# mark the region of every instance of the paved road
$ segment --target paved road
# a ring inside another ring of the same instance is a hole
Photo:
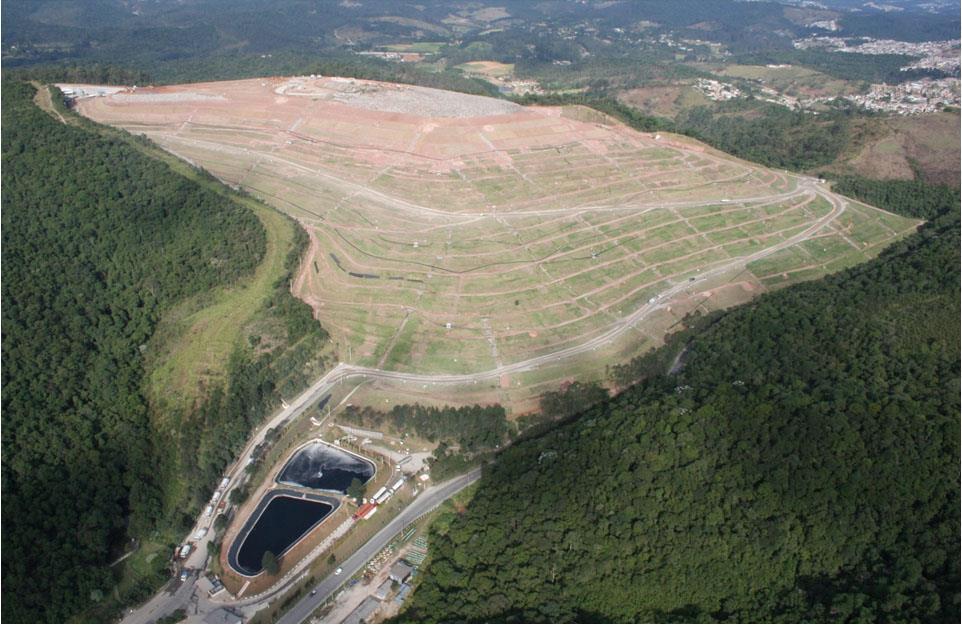
[[[482,470],[478,468],[465,475],[427,489],[396,517],[341,565],[342,571],[340,575],[332,575],[321,581],[314,589],[316,594],[305,596],[291,610],[281,617],[278,623],[301,623],[379,552],[402,530],[421,516],[437,507],[444,501],[479,479]]]
[[[342,367],[336,367],[323,376],[261,427],[248,443],[236,461],[224,475],[231,481],[221,497],[227,497],[230,491],[240,484],[241,479],[245,474],[244,469],[252,462],[251,455],[254,448],[264,440],[267,431],[297,417],[326,394],[340,378]],[[122,622],[127,623],[147,623],[152,622],[186,605],[198,589],[199,576],[194,575],[184,583],[174,582],[175,586],[169,585],[159,592],[147,602],[127,614]],[[196,542],[196,548],[184,563],[185,567],[201,571],[206,565],[208,557],[207,550],[207,536]],[[216,514],[206,518],[201,516],[183,542],[192,541],[192,537],[197,530],[203,528],[209,532]]]

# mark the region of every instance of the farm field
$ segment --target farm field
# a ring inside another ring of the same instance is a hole
[[[81,114],[149,137],[164,148],[291,215],[309,232],[310,250],[292,287],[336,340],[340,358],[357,366],[419,374],[458,375],[493,372],[485,388],[513,401],[523,399],[524,391],[555,383],[569,372],[603,371],[606,357],[627,357],[656,345],[687,313],[741,304],[769,288],[819,276],[868,259],[919,223],[846,200],[816,180],[746,163],[682,136],[643,133],[564,107],[524,107],[505,101],[415,87],[350,79],[298,77],[247,80],[131,90],[77,102]]]

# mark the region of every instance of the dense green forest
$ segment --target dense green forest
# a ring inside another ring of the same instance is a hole
[[[713,108],[698,107],[682,112],[675,121],[677,131],[703,141],[721,150],[748,160],[775,167],[799,170],[831,163],[848,143],[848,121],[844,111],[834,111],[816,118],[809,113],[794,111],[778,105],[734,100]]]
[[[873,261],[826,278],[767,295],[717,318],[688,338],[684,367],[676,375],[654,375],[546,434],[504,450],[487,472],[466,512],[436,526],[427,573],[400,620],[453,622],[582,621],[794,621],[798,622],[903,621],[954,622],[959,621],[959,303],[960,297],[959,212],[956,204]],[[633,373],[652,373],[640,365]]]
[[[3,393],[3,593],[5,621],[59,621],[79,613],[110,590],[115,580],[106,565],[124,536],[141,536],[161,518],[160,490],[153,470],[160,450],[150,430],[147,407],[142,391],[143,351],[160,316],[177,300],[248,275],[263,254],[264,234],[255,217],[237,205],[190,182],[122,142],[57,122],[33,104],[34,87],[6,80],[3,85]]]
[[[879,206],[900,214],[930,220],[944,212],[962,204],[962,196],[959,189],[943,185],[933,185],[918,181],[890,180],[875,180],[857,176],[843,176],[833,181],[833,190],[837,192],[863,201],[874,206]]]
[[[247,342],[236,345],[227,364],[226,379],[208,389],[199,405],[180,415],[146,400],[145,381],[159,321],[177,304],[248,275],[264,255],[265,233],[254,214],[229,198],[183,177],[149,155],[153,149],[130,137],[77,118],[63,125],[32,104],[32,86],[7,80],[4,84],[3,181],[4,358],[3,519],[6,531],[3,559],[4,619],[17,621],[110,620],[119,607],[148,595],[167,577],[163,555],[136,572],[106,566],[131,539],[155,542],[184,532],[258,422],[326,365],[327,333],[316,323],[308,306],[292,297],[287,286],[307,244],[307,235],[298,229],[272,293],[252,322]]]
[[[861,81],[877,83],[884,82],[895,84],[925,77],[941,78],[948,74],[938,70],[912,70],[902,71],[901,68],[911,63],[913,57],[899,54],[880,54],[874,55],[854,53],[842,53],[810,49],[806,50],[793,49],[789,50],[771,50],[737,56],[738,63],[762,65],[773,63],[778,64],[784,63],[804,66],[844,80]]]
[[[690,136],[738,157],[772,167],[803,170],[831,163],[848,144],[851,111],[839,108],[816,118],[810,114],[754,100],[724,102],[714,107],[701,106],[683,111],[675,120],[648,115],[611,97],[605,90],[577,94],[529,95],[514,99],[522,105],[584,105],[603,112],[640,131],[671,131]]]

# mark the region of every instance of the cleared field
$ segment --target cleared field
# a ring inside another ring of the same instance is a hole
[[[711,101],[691,85],[683,84],[640,87],[621,92],[618,96],[619,100],[650,115],[674,118],[680,111],[699,106],[711,105]]]
[[[860,138],[854,142],[851,150],[830,167],[834,170],[844,174],[853,173],[871,178],[911,180],[918,177],[929,182],[958,186],[960,178],[960,126],[958,113],[935,113],[917,116],[901,116],[860,122],[853,133]]]
[[[850,202],[815,181],[742,162],[682,136],[642,134],[596,115],[579,115],[558,107],[525,108],[504,101],[407,86],[346,79],[301,77],[210,83],[130,91],[79,102],[80,111],[97,120],[147,135],[165,148],[296,217],[311,235],[310,253],[292,287],[340,344],[340,357],[362,366],[400,372],[458,374],[505,370],[499,393],[515,395],[520,385],[540,386],[588,363],[601,367],[601,354],[628,354],[657,343],[686,312],[735,305],[772,286],[819,275],[867,259],[917,223]],[[560,362],[542,374],[525,373],[556,359]]]
[[[729,65],[715,70],[722,75],[753,80],[794,96],[806,97],[839,96],[857,93],[861,90],[860,84],[835,78],[814,70],[797,66],[778,66],[774,67],[750,65]]]
[[[499,79],[510,77],[514,71],[514,64],[508,64],[492,61],[472,61],[454,67],[467,73],[476,74]]]
[[[414,42],[416,43],[392,44],[382,46],[384,50],[402,52],[437,53],[447,42]]]

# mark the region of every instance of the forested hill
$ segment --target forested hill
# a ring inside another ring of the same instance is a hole
[[[726,314],[691,341],[681,374],[647,380],[552,432],[506,449],[486,474],[466,512],[434,530],[428,572],[400,620],[453,622],[580,621],[600,622],[695,621],[904,621],[959,622],[959,324],[959,214],[957,205],[871,262],[819,281],[776,292]]]
[[[59,123],[32,103],[35,89],[26,83],[4,81],[2,92],[2,275],[2,403],[3,425],[2,450],[2,592],[4,622],[63,621],[102,601],[116,581],[107,565],[127,536],[141,536],[159,520],[162,485],[157,484],[158,436],[151,432],[142,386],[144,349],[161,315],[180,299],[232,282],[252,271],[264,254],[265,232],[248,210],[173,173],[168,167],[143,155],[122,140],[104,138],[95,132]]]

